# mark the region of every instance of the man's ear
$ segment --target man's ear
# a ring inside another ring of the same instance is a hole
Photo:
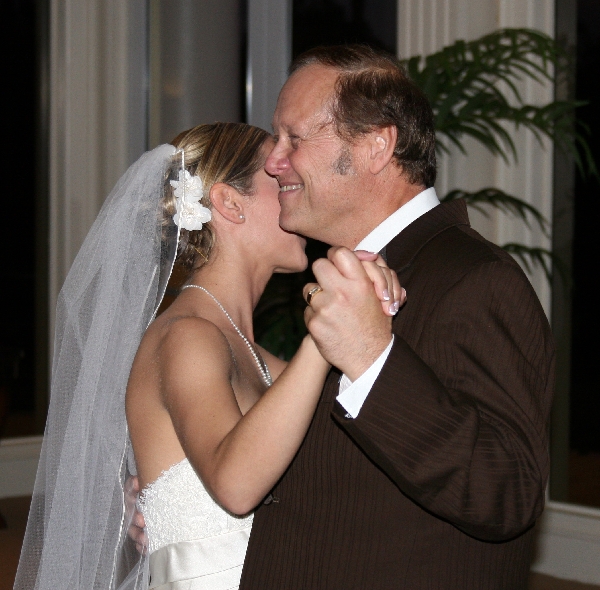
[[[224,183],[215,183],[210,190],[209,197],[213,207],[213,210],[218,212],[222,217],[231,222],[236,224],[243,223],[245,219],[244,211],[245,201],[244,197],[235,189],[229,185]]]
[[[397,128],[394,126],[386,126],[372,131],[369,135],[369,169],[374,174],[378,174],[391,162],[396,144],[397,138]]]

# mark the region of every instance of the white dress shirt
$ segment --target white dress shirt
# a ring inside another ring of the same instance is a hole
[[[364,250],[372,252],[379,252],[408,225],[440,203],[434,188],[428,188],[413,198],[386,219],[374,229],[356,246],[355,250]],[[340,380],[339,394],[336,399],[346,411],[346,418],[356,418],[360,411],[391,350],[394,338],[392,334],[392,339],[387,347],[370,367],[353,383],[344,373]]]

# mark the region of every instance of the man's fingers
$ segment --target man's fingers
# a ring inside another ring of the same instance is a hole
[[[140,513],[136,512],[133,517],[128,530],[128,535],[133,541],[135,543],[136,549],[140,554],[145,554],[147,550],[148,540],[146,532],[144,528],[145,524],[143,517]]]
[[[128,529],[128,535],[135,544],[137,551],[141,554],[146,554],[148,541],[145,529],[145,520],[142,513],[137,510],[136,505],[136,501],[139,490],[139,480],[137,476],[131,476],[126,479],[124,488],[127,511],[127,516],[131,517]]]
[[[144,529],[145,525],[145,520],[141,512],[140,512],[136,510],[132,518],[131,524],[136,527],[142,530]]]
[[[131,493],[135,495],[139,492],[139,478],[136,476],[131,476],[126,479],[125,484],[125,490],[127,494]]]
[[[311,283],[305,286],[303,293],[304,298],[306,301],[306,296],[311,287],[318,285],[325,291],[334,291],[339,288],[344,279],[344,277],[332,262],[324,258],[316,260],[311,267],[317,283]]]
[[[309,324],[311,320],[315,313],[313,309],[309,306],[307,304],[307,306],[304,311],[304,321],[307,328],[308,329]]]
[[[328,258],[317,259],[312,266],[313,273],[318,283],[326,293],[334,293],[342,289],[347,280],[358,281],[367,281],[368,277],[360,262],[353,252],[345,248],[338,247],[329,249]]]
[[[383,258],[378,254],[362,251],[353,252],[343,247],[331,247],[327,259],[319,259],[313,263],[313,272],[320,287],[326,292],[333,293],[341,287],[345,279],[357,280],[370,279],[378,299],[382,302],[382,309],[387,316],[394,316],[406,300],[406,292],[401,286],[395,272],[389,268]],[[303,293],[305,300],[311,289],[318,285],[314,283],[305,286]],[[312,297],[318,296],[314,293]]]

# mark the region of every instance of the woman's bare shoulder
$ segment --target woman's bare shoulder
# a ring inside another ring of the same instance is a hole
[[[232,356],[228,342],[224,334],[215,324],[204,318],[195,316],[183,316],[159,317],[147,329],[140,343],[132,368],[132,377],[140,378],[143,383],[147,382],[149,374],[157,372],[160,379],[171,370],[178,370],[183,366],[187,367],[184,374],[193,373],[194,365],[211,363],[218,367],[228,367],[231,363]]]
[[[159,327],[160,331],[157,335],[156,348],[157,355],[161,363],[174,361],[179,358],[192,362],[196,359],[201,358],[213,360],[218,359],[230,362],[232,358],[230,346],[226,337],[220,328],[210,321],[204,318],[196,316],[177,316],[170,318]]]
[[[218,326],[203,317],[185,315],[170,315],[156,319],[147,329],[141,342],[133,364],[130,382],[148,383],[148,379],[151,374],[156,375],[155,380],[159,391],[164,389],[165,384],[171,383],[177,387],[169,387],[167,391],[178,391],[179,387],[191,383],[201,372],[205,377],[210,376],[230,380],[233,366],[233,356],[227,339]]]

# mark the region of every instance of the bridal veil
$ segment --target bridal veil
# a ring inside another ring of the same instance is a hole
[[[163,145],[145,154],[126,172],[109,195],[76,258],[58,298],[49,412],[25,538],[15,585],[18,590],[50,590],[134,589],[147,587],[147,566],[127,534],[133,503],[127,502],[124,493],[125,481],[135,470],[124,409],[125,390],[132,362],[145,329],[152,319],[163,295],[177,249],[178,228],[162,214],[164,189],[174,164],[175,147]]]

